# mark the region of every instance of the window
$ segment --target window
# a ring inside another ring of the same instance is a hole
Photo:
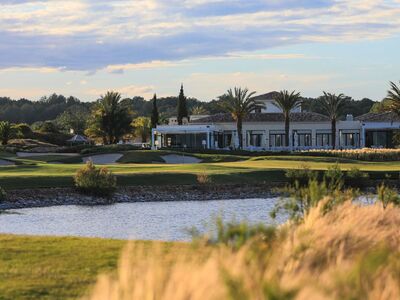
[[[263,146],[262,145],[262,141],[263,133],[260,131],[248,131],[248,146],[259,147]]]
[[[294,131],[293,136],[293,145],[299,147],[311,147],[312,145],[312,135],[310,131]]]
[[[284,147],[286,146],[285,141],[286,134],[284,133],[270,133],[270,147]]]
[[[232,146],[232,144],[233,140],[232,142],[233,135],[232,131],[225,131],[223,134],[223,147],[228,147]]]
[[[317,147],[327,147],[332,146],[332,135],[331,133],[323,132],[317,132],[316,135],[316,143]]]
[[[347,147],[359,147],[359,132],[357,131],[353,131],[344,130],[340,131],[340,146]]]

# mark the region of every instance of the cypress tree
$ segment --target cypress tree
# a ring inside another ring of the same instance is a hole
[[[178,125],[182,125],[183,121],[183,118],[188,118],[188,112],[186,102],[186,98],[184,94],[183,83],[181,86],[180,93],[178,98],[177,111],[177,115]]]
[[[156,128],[156,127],[159,123],[159,114],[157,104],[157,97],[155,93],[154,95],[152,104],[153,104],[151,119],[151,128]]]

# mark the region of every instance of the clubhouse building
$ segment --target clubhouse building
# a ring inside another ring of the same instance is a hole
[[[285,137],[284,118],[281,110],[274,105],[274,96],[276,92],[272,92],[254,98],[257,102],[264,103],[264,108],[249,114],[243,122],[243,148],[252,151],[274,151],[293,150],[326,149],[332,148],[331,122],[328,117],[317,113],[303,111],[299,108],[292,111],[290,117],[289,145],[285,144]],[[239,139],[236,128],[236,124],[230,113],[205,116],[191,116],[190,121],[185,120],[183,125],[178,125],[175,117],[171,118],[168,125],[160,125],[152,131],[152,144],[157,148],[171,148],[214,149],[228,150],[238,148],[239,144]],[[400,119],[396,114],[389,113],[369,113],[355,118],[351,115],[347,115],[345,119],[337,121],[336,130],[336,149],[354,149],[367,147],[376,148],[393,148],[392,138],[395,131],[400,130]]]

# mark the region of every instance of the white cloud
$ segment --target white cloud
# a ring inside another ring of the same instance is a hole
[[[159,62],[180,61],[193,58],[226,56],[230,53],[263,50],[276,46],[309,42],[325,42],[352,41],[366,39],[380,39],[400,33],[400,8],[399,1],[391,0],[297,0],[270,1],[258,0],[127,0],[106,1],[84,0],[68,1],[64,0],[38,1],[8,0],[0,4],[0,44],[1,68],[18,67],[40,67],[63,68],[78,70],[95,70],[107,68],[114,72],[129,69],[155,67]]]
[[[105,89],[101,89],[97,88],[93,89],[89,89],[84,93],[91,96],[99,97],[102,95],[104,95],[107,91],[111,90],[116,91],[122,94],[122,96],[126,97],[141,96],[145,98],[146,99],[151,97],[155,92],[155,87],[150,85],[146,86],[134,85],[130,85],[126,86],[120,86],[112,87]]]

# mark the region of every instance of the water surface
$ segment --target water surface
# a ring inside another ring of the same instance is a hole
[[[274,221],[270,218],[269,214],[278,198],[273,198],[267,199],[226,200],[208,201],[194,201],[126,203],[103,206],[57,206],[51,207],[10,210],[5,214],[0,214],[0,233],[35,235],[75,236],[126,239],[157,240],[190,240],[190,236],[186,230],[195,226],[203,232],[208,232],[212,229],[216,216],[222,215],[224,220],[229,220],[247,221],[251,223],[263,222],[267,224],[273,224],[283,220]]]

